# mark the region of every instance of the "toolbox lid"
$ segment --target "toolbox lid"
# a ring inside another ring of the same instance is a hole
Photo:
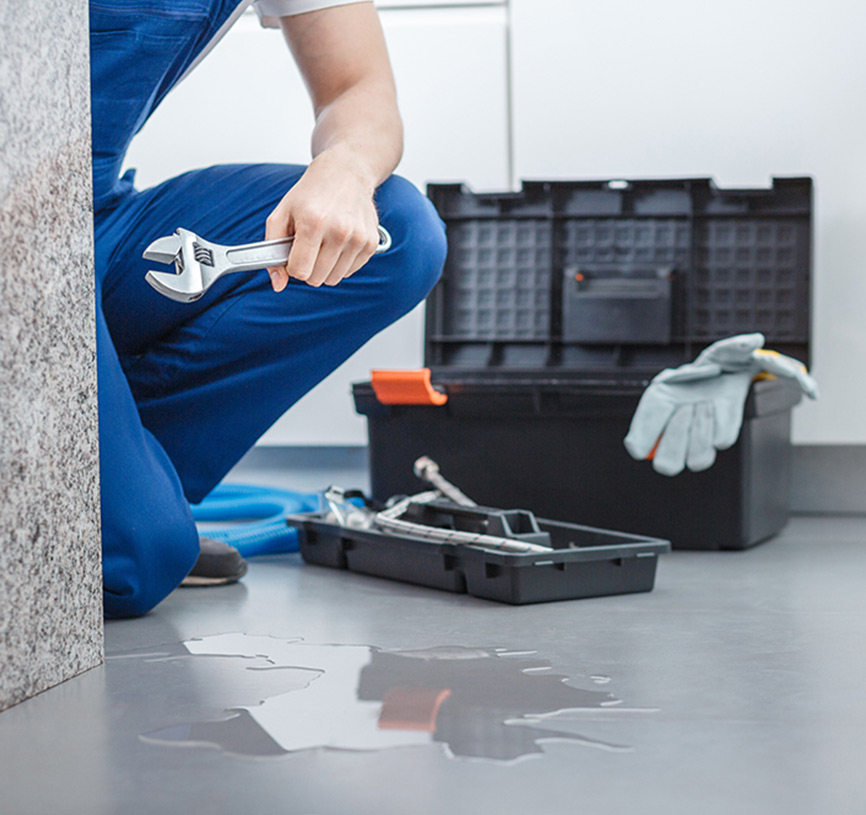
[[[520,191],[476,193],[463,184],[429,184],[427,192],[447,227],[449,248],[443,274],[426,303],[425,365],[432,370],[434,382],[552,378],[632,383],[645,381],[661,369],[691,361],[704,347],[725,336],[760,331],[766,335],[766,346],[809,363],[812,235],[812,182],[810,178],[773,178],[770,188],[720,189],[708,178],[699,179],[579,181],[523,181]]]

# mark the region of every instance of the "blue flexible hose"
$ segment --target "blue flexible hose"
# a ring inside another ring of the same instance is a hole
[[[231,484],[220,484],[200,503],[191,507],[194,520],[198,523],[219,522],[235,522],[232,526],[213,529],[201,528],[200,532],[207,537],[225,542],[237,548],[244,558],[263,555],[298,551],[299,546],[297,530],[287,525],[285,519],[288,514],[314,512],[320,509],[320,493],[302,493],[262,486]]]

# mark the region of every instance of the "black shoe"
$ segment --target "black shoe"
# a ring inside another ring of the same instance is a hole
[[[194,567],[182,582],[181,586],[206,586],[230,584],[238,581],[247,571],[248,566],[247,561],[243,559],[237,549],[223,542],[205,537],[200,537],[200,554]]]

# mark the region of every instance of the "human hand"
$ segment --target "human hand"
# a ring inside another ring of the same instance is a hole
[[[692,362],[675,369],[666,369],[654,378],[642,396],[624,443],[631,456],[639,461],[652,457],[654,470],[665,475],[676,475],[686,467],[694,471],[706,470],[714,463],[717,450],[730,448],[736,441],[741,428],[744,405],[752,382],[759,375],[782,376],[792,379],[808,397],[817,398],[818,386],[799,361],[772,351],[763,350],[764,335],[756,333],[728,338],[712,344]]]
[[[315,158],[298,182],[283,198],[267,219],[265,239],[294,238],[286,266],[268,268],[274,290],[282,291],[292,277],[315,287],[323,285],[333,286],[353,274],[367,262],[378,246],[378,219],[373,199],[375,187],[353,163],[350,156],[324,152]]]

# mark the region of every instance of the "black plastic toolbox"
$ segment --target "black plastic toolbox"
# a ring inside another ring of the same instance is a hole
[[[779,532],[787,521],[790,462],[790,409],[800,400],[799,391],[780,381],[757,382],[749,396],[741,438],[708,471],[667,478],[629,457],[622,443],[642,390],[657,371],[687,362],[711,342],[738,333],[762,331],[769,347],[808,362],[811,274],[812,184],[809,178],[786,178],[765,189],[718,189],[711,180],[525,182],[517,193],[475,193],[460,184],[430,185],[427,192],[448,227],[449,251],[442,279],[427,300],[425,361],[436,389],[448,395],[445,405],[381,404],[370,382],[353,385],[356,410],[367,416],[372,494],[379,499],[420,490],[411,465],[420,454],[434,458],[448,477],[479,503],[524,506],[545,517],[656,536],[685,549],[741,549]]]
[[[325,522],[321,514],[289,516],[288,523],[298,528],[301,554],[306,562],[381,577],[512,604],[523,604],[649,591],[653,589],[658,555],[670,550],[669,541],[538,519],[536,529],[549,535],[550,551],[543,553],[498,552],[473,546],[434,542],[420,537],[395,536],[373,530],[352,529]]]

